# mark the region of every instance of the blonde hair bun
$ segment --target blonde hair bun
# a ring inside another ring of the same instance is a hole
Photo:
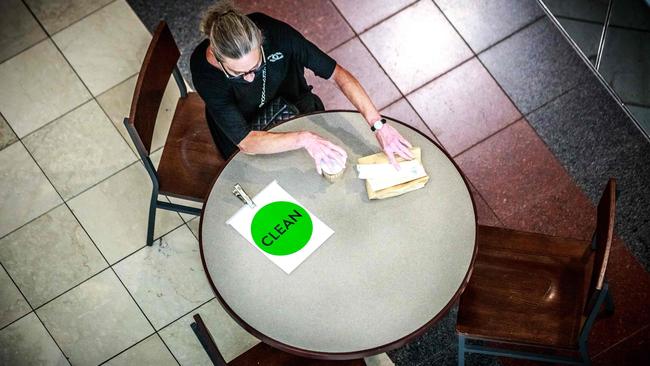
[[[243,14],[236,8],[231,0],[221,0],[212,5],[204,12],[200,26],[200,31],[209,38],[211,50],[216,58],[222,62],[224,58],[239,59],[262,44],[262,35],[260,30],[247,16]]]

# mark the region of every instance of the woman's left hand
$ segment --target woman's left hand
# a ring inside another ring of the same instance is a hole
[[[411,145],[397,130],[387,123],[375,133],[380,145],[387,156],[390,163],[394,166],[396,170],[400,169],[398,164],[394,155],[396,154],[405,159],[410,160],[414,158],[414,156],[409,149]]]

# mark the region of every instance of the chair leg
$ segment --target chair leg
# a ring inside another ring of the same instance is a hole
[[[158,191],[154,185],[154,189],[152,191],[152,195],[150,203],[149,213],[148,217],[147,240],[147,245],[152,247],[154,239],[154,232],[157,203]]]
[[[465,337],[461,335],[458,335],[458,366],[464,366],[465,362]]]
[[[611,296],[611,291],[608,291],[605,300],[605,309],[606,315],[611,315],[613,314],[615,310],[615,306],[612,295]]]
[[[588,352],[587,346],[586,342],[580,342],[579,345],[579,350],[581,358],[582,364],[586,366],[592,365],[588,354]]]

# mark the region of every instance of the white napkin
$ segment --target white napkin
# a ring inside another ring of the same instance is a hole
[[[401,169],[398,171],[390,164],[357,164],[358,175],[360,179],[367,179],[371,188],[376,191],[407,182],[426,176],[424,168],[420,162],[415,160],[406,161],[399,163]]]

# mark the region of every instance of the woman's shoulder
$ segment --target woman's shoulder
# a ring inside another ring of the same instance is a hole
[[[203,64],[208,64],[206,57],[206,51],[209,45],[209,39],[205,39],[197,45],[192,53],[190,57],[190,66],[192,70],[195,67],[201,67],[205,65]]]
[[[207,38],[196,46],[190,58],[190,70],[192,79],[195,87],[200,94],[211,93],[218,91],[224,91],[229,89],[228,84],[221,71],[211,65],[206,58],[206,51],[210,41]]]
[[[261,30],[272,34],[285,32],[286,30],[292,28],[288,24],[282,21],[260,12],[256,12],[247,15]]]

